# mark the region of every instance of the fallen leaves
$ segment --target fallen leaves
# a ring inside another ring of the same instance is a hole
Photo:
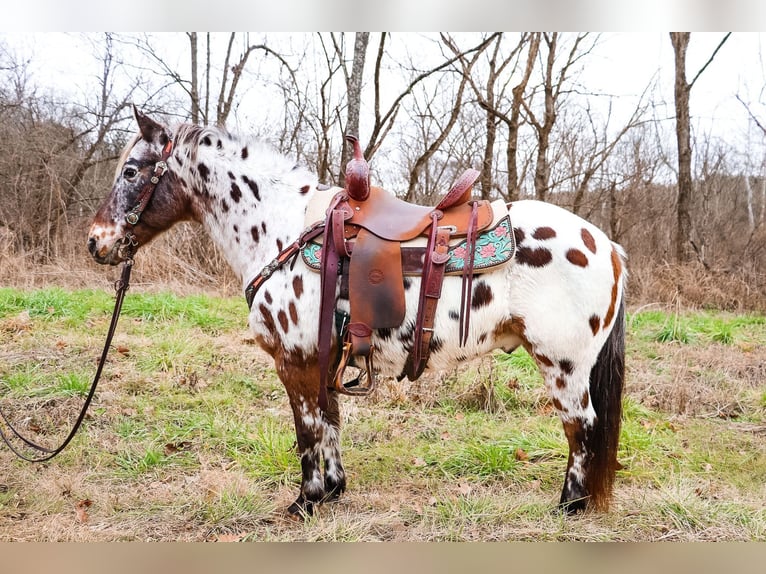
[[[92,505],[92,501],[89,499],[83,499],[78,501],[75,505],[76,521],[81,524],[85,524],[89,521],[89,517],[88,510]]]
[[[189,441],[182,441],[177,443],[168,443],[164,445],[164,452],[166,456],[172,455],[181,452],[190,450],[193,444]]]
[[[0,330],[7,332],[16,334],[30,330],[32,327],[32,322],[29,311],[24,310],[15,317],[10,318],[0,322]]]

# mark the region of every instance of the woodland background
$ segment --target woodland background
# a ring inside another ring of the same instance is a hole
[[[698,34],[670,33],[665,39],[673,48],[674,87],[671,94],[652,78],[629,114],[615,114],[617,96],[591,90],[582,81],[582,73],[604,49],[601,35],[589,33],[390,34],[386,33],[218,34],[188,32],[167,34],[81,34],[76,37],[78,63],[92,71],[89,83],[77,85],[77,95],[41,74],[33,56],[19,48],[24,36],[0,35],[0,283],[34,287],[52,283],[75,287],[101,285],[106,271],[91,262],[84,245],[91,216],[110,188],[119,152],[135,129],[130,104],[170,122],[217,124],[267,140],[314,169],[323,182],[341,184],[348,151],[342,140],[345,132],[359,133],[376,181],[411,201],[427,204],[446,191],[464,168],[477,167],[483,172],[475,193],[488,198],[536,198],[559,204],[596,223],[629,252],[630,295],[634,304],[661,302],[733,310],[766,310],[766,113],[760,101],[737,96],[748,127],[736,145],[699,128],[694,115],[695,83],[715,66],[718,51],[727,49],[728,34],[719,34],[706,62],[691,69],[685,53]],[[218,252],[197,226],[183,225],[162,237],[139,258],[140,281],[186,291],[239,292],[238,285]]]

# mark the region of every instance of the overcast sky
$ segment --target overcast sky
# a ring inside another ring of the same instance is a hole
[[[602,34],[601,41],[589,58],[580,83],[589,91],[619,96],[614,125],[620,125],[634,109],[636,99],[658,74],[661,88],[658,101],[660,117],[673,115],[673,52],[667,32],[620,32]],[[747,125],[747,112],[735,96],[752,104],[754,111],[766,111],[766,106],[760,106],[766,77],[761,46],[766,35],[752,32],[740,32],[732,35],[696,83],[692,93],[691,106],[696,128],[730,141],[741,136]],[[44,34],[4,33],[5,40],[33,59],[36,81],[42,84],[57,85],[70,92],[74,97],[92,85],[93,75],[98,73],[98,64],[88,51],[88,45],[79,34],[48,33]],[[687,67],[689,79],[704,65],[725,34],[719,32],[694,32],[691,37]],[[185,63],[185,53],[178,56]]]

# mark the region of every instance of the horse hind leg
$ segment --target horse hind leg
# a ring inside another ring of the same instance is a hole
[[[598,510],[608,510],[616,471],[618,467],[617,454],[622,412],[622,396],[624,381],[624,302],[620,306],[614,326],[607,340],[601,349],[594,366],[576,365],[564,359],[556,364],[551,360],[539,361],[552,401],[560,416],[569,445],[569,453],[566,473],[560,501],[561,508],[571,514],[591,508]]]
[[[591,405],[587,374],[584,377],[575,370],[570,370],[548,367],[543,371],[552,402],[562,422],[569,447],[569,452],[564,483],[559,504],[569,515],[588,508],[592,493],[589,487],[589,477],[593,455],[589,438],[595,422],[596,416]]]

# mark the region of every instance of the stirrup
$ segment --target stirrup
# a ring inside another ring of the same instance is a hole
[[[333,387],[338,393],[354,396],[365,396],[372,392],[376,387],[376,378],[374,372],[373,355],[375,347],[371,347],[369,355],[365,356],[365,369],[359,368],[359,373],[357,377],[348,382],[344,383],[343,378],[351,356],[352,343],[348,342],[344,342],[342,355],[335,374]]]

